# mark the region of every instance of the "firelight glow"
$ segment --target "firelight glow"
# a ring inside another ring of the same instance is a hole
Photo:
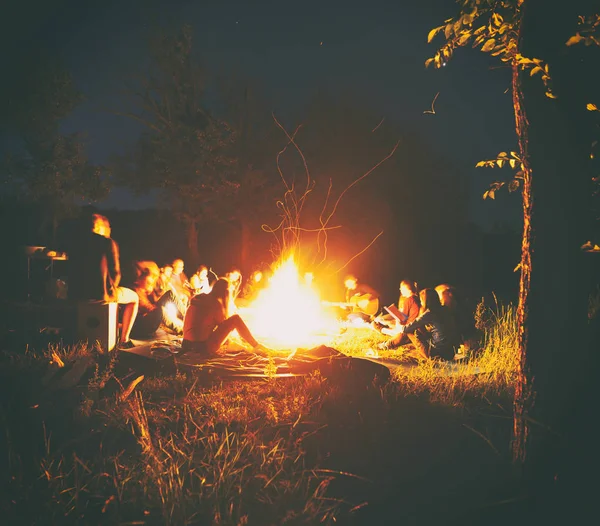
[[[333,315],[323,308],[320,296],[311,281],[301,277],[293,257],[289,257],[275,270],[266,287],[260,290],[256,298],[245,309],[240,309],[240,313],[257,339],[269,347],[276,349],[294,349],[300,347],[311,347],[323,343],[339,330],[339,324]]]

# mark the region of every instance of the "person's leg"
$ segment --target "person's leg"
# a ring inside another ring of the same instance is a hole
[[[119,287],[117,293],[117,303],[124,305],[122,323],[122,327],[121,342],[127,342],[130,340],[131,331],[135,322],[139,306],[139,298],[136,292],[127,288]]]
[[[427,339],[421,335],[417,333],[411,333],[407,335],[409,339],[415,348],[417,357],[425,360],[429,359],[429,345]]]
[[[157,331],[163,318],[162,312],[162,308],[157,308],[143,316],[137,316],[131,332],[134,338],[142,337],[151,335]]]
[[[207,348],[210,353],[216,352],[221,346],[232,331],[237,330],[240,336],[253,347],[257,347],[259,345],[250,332],[250,331],[245,323],[239,315],[233,315],[221,323],[213,332],[207,341]]]

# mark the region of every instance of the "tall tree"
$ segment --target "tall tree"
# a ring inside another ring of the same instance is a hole
[[[598,70],[596,52],[582,47],[575,49],[571,37],[579,33],[596,6],[585,0],[554,4],[537,0],[463,0],[458,16],[431,30],[428,41],[442,33],[447,41],[427,63],[439,68],[448,61],[456,48],[470,44],[506,63],[512,70],[512,95],[519,152],[500,153],[497,159],[480,162],[481,166],[509,166],[517,169],[516,177],[494,183],[485,196],[493,198],[496,191],[506,183],[511,191],[521,187],[523,197],[523,223],[520,290],[518,307],[520,367],[515,396],[513,455],[522,464],[531,489],[547,497],[565,481],[576,484],[578,477],[570,470],[574,465],[574,444],[581,439],[580,424],[574,425],[573,416],[586,400],[582,388],[591,354],[586,313],[589,290],[589,260],[581,249],[592,225],[590,214],[593,176],[590,156],[593,134],[588,108],[592,91],[598,88],[592,77]],[[577,356],[577,360],[565,359],[565,355]]]
[[[43,210],[42,235],[48,234],[48,241],[56,241],[57,228],[62,220],[77,213],[80,204],[103,197],[107,191],[106,173],[101,167],[92,165],[86,157],[84,142],[79,134],[63,134],[60,130],[61,121],[83,100],[82,94],[75,88],[71,76],[60,63],[50,57],[37,57],[36,63],[23,70],[3,100],[4,111],[3,132],[14,146],[6,155],[3,163],[6,191],[18,197],[24,196]]]
[[[151,64],[131,93],[136,102],[137,111],[123,114],[143,123],[146,127],[134,150],[117,160],[116,169],[121,182],[140,191],[159,189],[164,200],[187,229],[189,255],[196,264],[199,260],[198,227],[203,221],[223,215],[223,202],[228,202],[240,187],[237,178],[237,160],[235,155],[236,131],[225,119],[219,117],[216,104],[211,109],[207,92],[208,77],[192,51],[192,28],[185,26],[174,34],[163,33],[153,40],[150,47]]]

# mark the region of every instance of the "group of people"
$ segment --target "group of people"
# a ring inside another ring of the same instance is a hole
[[[472,335],[473,323],[455,288],[447,284],[441,284],[436,287],[423,289],[419,292],[416,284],[409,280],[402,280],[399,287],[400,295],[396,309],[393,304],[386,308],[386,313],[371,317],[359,305],[360,301],[373,301],[379,296],[373,289],[364,285],[359,285],[356,278],[350,277],[346,279],[347,303],[352,306],[353,312],[348,316],[358,316],[390,339],[378,346],[383,350],[395,349],[405,345],[408,354],[419,360],[435,358],[446,360],[453,360],[456,349]]]
[[[92,229],[70,250],[69,297],[78,300],[116,302],[122,305],[122,324],[119,348],[126,349],[134,347],[131,337],[140,338],[151,336],[163,324],[183,336],[182,352],[192,351],[211,354],[217,351],[232,332],[236,331],[253,349],[259,351],[265,349],[254,337],[240,316],[236,313],[235,300],[240,291],[242,279],[240,269],[232,269],[221,278],[205,265],[199,266],[189,280],[184,272],[184,260],[177,259],[161,268],[153,261],[139,261],[134,264],[135,276],[133,288],[121,287],[121,269],[118,244],[111,238],[111,226],[106,217],[95,213],[92,222]],[[389,339],[381,345],[381,349],[392,349],[411,343],[409,352],[417,359],[439,358],[449,360],[453,359],[455,350],[470,332],[470,321],[454,289],[448,285],[440,285],[434,289],[426,288],[419,292],[415,283],[409,280],[401,280],[398,306],[385,307],[386,313],[379,313],[379,295],[373,288],[361,283],[355,277],[349,276],[345,279],[346,299],[340,306],[346,309],[344,316],[349,321],[357,320],[387,335]]]
[[[131,339],[153,335],[162,323],[168,322],[172,329],[183,335],[182,353],[190,350],[214,353],[234,330],[256,351],[266,349],[256,341],[243,321],[235,312],[234,301],[241,287],[241,272],[234,268],[223,277],[212,274],[217,280],[211,283],[209,268],[201,265],[189,280],[185,275],[183,260],[177,259],[161,268],[153,261],[140,261],[135,263],[135,280],[132,288],[121,287],[122,276],[118,244],[111,237],[111,227],[107,217],[94,213],[90,230],[69,250],[69,298],[82,301],[115,302],[123,306],[119,349],[129,349],[135,346]]]

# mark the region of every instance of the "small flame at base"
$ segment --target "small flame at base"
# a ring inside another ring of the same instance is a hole
[[[254,301],[240,312],[256,338],[267,346],[286,349],[315,346],[329,340],[334,332],[339,331],[339,325],[335,318],[324,309],[318,292],[314,287],[311,279],[302,279],[293,258],[289,257],[274,272],[267,287],[261,290]]]

